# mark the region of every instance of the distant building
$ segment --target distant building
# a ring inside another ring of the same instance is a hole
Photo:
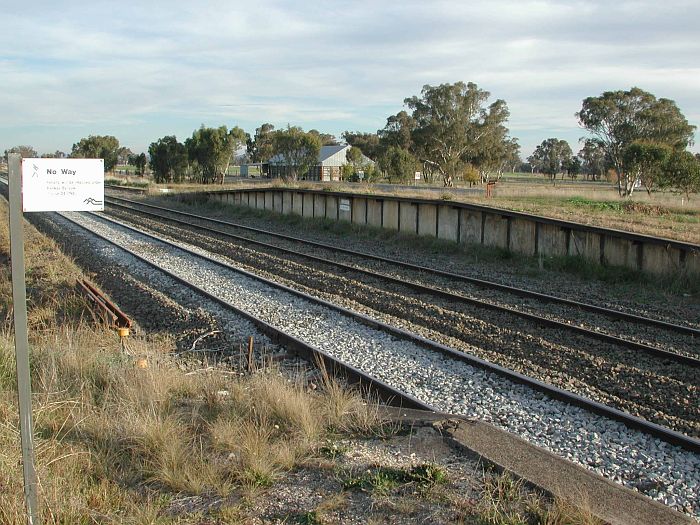
[[[306,174],[299,174],[299,178],[303,180],[326,181],[337,181],[341,180],[342,172],[342,167],[348,164],[346,156],[351,146],[347,145],[336,145],[332,146],[322,146],[320,149],[317,164],[311,167]],[[269,161],[269,176],[274,177],[282,177],[290,173],[290,167],[286,165],[284,158],[280,155],[275,155]],[[363,155],[363,163],[373,165],[374,161]]]
[[[252,163],[248,164],[242,164],[240,167],[240,177],[269,177],[269,164],[265,163]]]

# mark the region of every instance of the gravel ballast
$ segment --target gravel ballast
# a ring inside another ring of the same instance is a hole
[[[553,400],[542,394],[461,362],[436,354],[407,341],[401,341],[381,331],[372,329],[334,311],[187,254],[167,245],[151,241],[142,236],[105,223],[91,215],[65,214],[90,229],[102,234],[183,278],[352,365],[432,405],[439,410],[481,419],[519,435],[531,442],[579,463],[607,477],[636,489],[665,504],[700,518],[700,506],[696,496],[700,482],[700,459],[697,455],[573,406]],[[105,244],[101,249],[106,257],[123,258],[124,254]],[[88,234],[73,227],[74,234],[85,238]]]
[[[502,366],[694,437],[700,436],[697,370],[686,365],[575,334],[566,329],[545,327],[504,314],[414,291],[409,288],[326,264],[299,262],[290,254],[268,253],[257,246],[235,242],[211,233],[164,223],[159,220],[133,213],[126,221],[177,244],[185,243],[222,256],[239,268],[376,319]]]

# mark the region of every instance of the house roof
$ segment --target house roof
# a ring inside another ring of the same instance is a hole
[[[340,145],[334,145],[322,146],[320,149],[316,166],[342,166],[347,164],[346,154],[351,146],[345,144]],[[271,164],[280,165],[284,165],[284,159],[282,155],[278,154],[270,158],[268,162]],[[373,161],[363,155],[363,159],[367,162],[373,164]]]
[[[323,146],[320,148],[318,160],[320,164],[321,163],[326,160],[327,160],[334,155],[340,152],[349,148],[349,145],[344,144],[342,145],[333,145]]]

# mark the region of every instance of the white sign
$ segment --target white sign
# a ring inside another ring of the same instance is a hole
[[[24,212],[53,211],[104,211],[104,159],[84,159],[24,158],[22,162],[22,203]]]
[[[340,211],[347,212],[349,212],[351,208],[350,205],[350,200],[341,198],[340,200],[339,207]]]

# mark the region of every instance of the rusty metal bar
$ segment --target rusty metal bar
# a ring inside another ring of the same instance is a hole
[[[123,312],[111,301],[94,285],[85,279],[78,281],[79,290],[90,300],[94,307],[92,311],[95,316],[101,319],[110,326],[120,331],[120,335],[128,335],[128,331],[131,326],[131,321],[125,313]]]

